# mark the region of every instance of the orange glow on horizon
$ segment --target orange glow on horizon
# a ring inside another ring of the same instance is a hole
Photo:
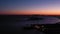
[[[55,12],[57,11],[51,12],[53,11],[48,11],[42,12],[44,11],[39,12],[35,11],[27,12],[29,11],[23,12],[18,12],[20,11],[16,12],[0,12],[0,14],[14,14],[18,15],[21,14],[25,15],[26,13],[26,15],[35,14],[46,15],[60,15],[60,12]]]
[[[37,9],[39,10],[12,10],[1,12],[0,13],[1,14],[12,14],[21,15],[19,14],[28,15],[36,14],[45,15],[60,15],[60,10],[55,10],[51,9],[53,10],[43,9],[44,10],[40,9],[41,10]]]

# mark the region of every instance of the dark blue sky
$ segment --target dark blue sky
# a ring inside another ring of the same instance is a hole
[[[42,10],[47,11],[45,10],[51,11],[49,10],[53,11],[57,11],[56,10],[60,11],[60,0],[0,0],[0,12],[3,11],[3,12],[8,11],[14,11],[15,10],[16,11],[25,10],[23,11],[28,10],[39,10],[37,11]]]

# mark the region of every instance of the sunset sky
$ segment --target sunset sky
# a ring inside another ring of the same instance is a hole
[[[60,15],[60,0],[0,0],[0,14],[37,14],[50,15]]]

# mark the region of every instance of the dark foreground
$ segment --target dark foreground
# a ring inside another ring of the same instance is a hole
[[[16,15],[15,17],[14,15],[10,15],[10,16],[9,15],[0,15],[0,31],[3,32],[4,34],[10,32],[11,34],[12,32],[16,34],[60,34],[60,23],[57,20],[59,20],[58,16],[56,16],[54,17],[53,15],[54,20],[50,21],[51,19],[50,19],[50,16],[43,16],[43,18],[41,16],[38,16],[38,17],[34,16],[32,17],[31,15],[30,16],[22,16],[20,15],[20,16],[18,16]],[[38,29],[34,28],[34,26],[33,25],[37,25],[40,26],[41,28]],[[57,23],[52,23],[55,20],[55,17],[56,17],[56,21]],[[47,17],[49,21],[48,22],[49,22],[48,24],[46,22],[47,22]],[[44,17],[46,20],[45,22],[41,22],[44,21]],[[44,26],[44,27],[41,27],[41,26]],[[38,24],[37,22],[39,22]],[[41,17],[41,18],[40,17]],[[46,18],[45,17],[46,17]],[[52,17],[51,18],[52,18]],[[58,18],[58,19],[57,18]],[[50,20],[49,20],[50,19]],[[34,23],[33,22],[34,22]],[[51,23],[50,22],[51,22]],[[44,29],[44,30],[43,29]],[[42,31],[43,30],[43,31]]]

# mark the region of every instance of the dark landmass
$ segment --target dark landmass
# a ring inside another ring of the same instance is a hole
[[[19,27],[20,26],[16,27],[16,25],[13,24],[16,24],[17,22],[19,22],[19,21],[23,21],[23,19],[22,18],[25,18],[25,17],[30,18],[28,19],[29,20],[33,21],[33,20],[43,20],[43,18],[38,18],[37,16],[44,16],[45,17],[45,16],[49,16],[50,17],[52,16],[52,17],[55,17],[60,19],[60,16],[58,15],[57,17],[56,15],[0,15],[0,30],[1,32],[20,32],[20,34],[22,33],[23,34],[27,33],[27,34],[29,33],[29,34],[33,34],[33,31],[35,31],[34,34],[36,34],[36,32],[39,33],[43,32],[43,33],[46,33],[46,34],[51,34],[51,33],[54,33],[54,34],[60,34],[60,22],[57,23],[56,24],[36,24],[41,26],[44,25],[44,28],[46,28],[44,31],[38,31],[38,29],[35,29],[32,27],[32,25],[35,25],[35,24],[32,24],[30,27],[29,26],[28,27],[26,26],[26,27]],[[29,32],[27,32],[28,30]],[[36,30],[36,31],[35,30]]]

